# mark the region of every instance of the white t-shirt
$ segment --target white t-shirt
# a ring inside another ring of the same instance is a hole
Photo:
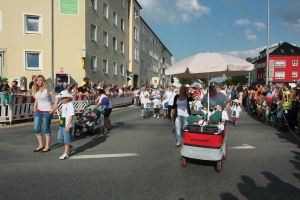
[[[229,120],[228,114],[227,111],[223,110],[222,113],[222,120]]]
[[[156,90],[153,90],[151,94],[152,97],[155,97],[159,95],[160,94],[160,90],[159,92],[156,88]]]
[[[38,105],[37,109],[41,110],[42,111],[50,111],[52,108],[51,104],[52,102],[52,98],[51,96],[45,88],[43,92],[37,92],[34,96],[34,98],[38,101]]]
[[[138,94],[139,90],[134,90],[134,92],[133,92],[135,97],[140,96]]]
[[[238,119],[241,111],[241,107],[239,106],[232,106],[231,109],[231,116],[233,117],[237,117]]]
[[[167,101],[168,101],[170,106],[173,106],[174,100],[174,98],[176,94],[173,92],[168,91],[165,95],[167,96]]]
[[[209,99],[209,103],[213,109],[213,107],[215,107],[217,99],[218,100],[223,101],[227,102],[226,103],[230,101],[230,99],[225,95],[221,92],[217,92],[215,96],[213,97],[210,96]],[[207,94],[206,94],[201,101],[203,103],[207,101]]]
[[[103,98],[107,98],[110,99],[104,94],[102,94],[99,99],[100,104]],[[112,105],[110,100],[109,100],[109,104],[104,108],[107,109],[112,108]]]
[[[200,99],[199,101],[195,101],[194,104],[194,110],[196,111],[200,110],[200,109],[202,106]]]
[[[150,108],[150,103],[151,103],[150,99],[146,98],[148,99],[144,98],[141,102],[143,104],[144,108]]]
[[[161,102],[162,101],[158,99],[154,99],[153,102],[153,107],[156,108],[160,108]]]
[[[147,92],[143,92],[145,91],[141,92],[139,98],[140,96],[141,102],[141,104],[144,99],[145,99],[146,93],[149,97],[149,93],[146,91]]]
[[[65,120],[65,125],[66,127],[69,121],[70,117],[75,115],[75,111],[74,106],[72,102],[70,102],[66,104],[63,104],[61,109],[62,111],[62,115],[60,116],[65,117],[66,121]],[[75,126],[74,125],[74,118],[73,118],[71,123],[70,126],[71,127]]]

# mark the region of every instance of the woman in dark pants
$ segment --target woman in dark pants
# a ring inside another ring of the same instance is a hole
[[[191,116],[191,112],[189,104],[190,101],[193,101],[193,99],[191,95],[188,91],[188,89],[184,86],[183,85],[180,89],[180,92],[174,98],[173,108],[171,116],[174,117],[175,121],[175,129],[176,143],[175,147],[179,147],[181,145],[182,129],[183,127],[186,123],[186,119],[190,114]],[[174,110],[174,115],[173,113]]]

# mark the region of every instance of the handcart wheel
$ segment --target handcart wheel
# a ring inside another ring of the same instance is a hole
[[[227,157],[228,149],[227,150],[227,145],[226,143],[225,152],[223,158],[224,159],[228,158]]]
[[[222,160],[218,161],[217,161],[215,165],[215,169],[218,173],[219,172],[222,170],[222,164],[223,166]]]
[[[181,165],[182,167],[186,167],[187,163],[187,158],[183,157],[181,157]]]
[[[102,131],[103,135],[106,135],[108,131],[107,128],[108,127],[102,127]]]
[[[79,138],[81,136],[82,132],[80,129],[76,128],[74,130],[74,137]]]

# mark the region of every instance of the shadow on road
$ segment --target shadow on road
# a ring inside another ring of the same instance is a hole
[[[293,151],[291,152],[295,154],[294,158],[296,159],[294,160],[290,160],[290,161],[294,166],[296,169],[296,170],[300,171],[300,153],[298,152]],[[298,173],[293,173],[293,174],[296,178],[300,180],[300,174]]]
[[[238,198],[231,193],[229,192],[225,193],[221,193],[221,194],[220,196],[222,200],[238,200]]]
[[[93,136],[90,141],[83,145],[79,147],[76,147],[75,151],[71,154],[73,155],[77,155],[75,154],[81,153],[89,149],[91,149],[98,145],[100,145],[100,144],[105,142],[108,136],[106,135],[95,135],[97,136]]]
[[[266,186],[268,187],[262,187],[256,184],[254,180],[251,177],[244,175],[241,176],[243,183],[241,183],[237,184],[238,189],[242,195],[246,197],[248,199],[298,199],[300,195],[300,189],[288,183],[283,181],[273,174],[269,172],[262,172],[262,174],[271,182]]]

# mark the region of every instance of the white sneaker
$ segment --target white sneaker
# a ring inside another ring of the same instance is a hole
[[[154,119],[156,117],[155,113],[154,115]]]
[[[65,153],[63,155],[58,158],[61,160],[63,160],[69,158],[69,155]]]
[[[140,115],[143,117],[143,114]]]
[[[159,118],[159,115],[157,115],[157,118]]]

